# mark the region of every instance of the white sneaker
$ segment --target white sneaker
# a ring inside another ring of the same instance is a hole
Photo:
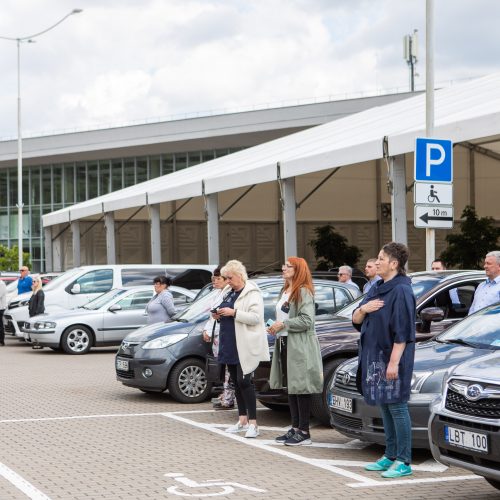
[[[245,438],[256,438],[260,433],[258,428],[256,425],[250,424],[248,427],[248,429],[245,434]]]
[[[237,423],[225,429],[225,432],[232,433],[238,433],[247,431],[249,428],[248,424],[246,424],[244,425],[239,422],[237,422]]]

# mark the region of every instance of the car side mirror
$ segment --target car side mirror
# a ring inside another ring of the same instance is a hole
[[[72,294],[80,294],[81,292],[81,288],[80,284],[76,283],[75,283],[70,290]]]
[[[429,307],[422,310],[420,314],[421,320],[422,320],[421,324],[420,333],[430,333],[430,327],[432,322],[439,322],[443,320],[445,316],[443,309],[438,307]]]
[[[123,309],[122,308],[119,304],[112,304],[108,309],[108,311],[113,312],[119,311]]]

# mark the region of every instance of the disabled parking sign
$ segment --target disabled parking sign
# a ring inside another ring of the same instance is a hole
[[[453,149],[451,140],[446,140],[430,138],[417,138],[415,149],[415,181],[442,183],[453,183]]]

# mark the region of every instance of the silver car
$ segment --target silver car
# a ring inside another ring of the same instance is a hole
[[[153,294],[152,286],[144,286],[129,288],[119,288],[111,290],[79,308],[71,310],[62,309],[59,311],[33,317],[24,324],[23,331],[32,341],[34,345],[50,347],[55,350],[61,349],[68,354],[85,354],[90,351],[91,347],[119,345],[127,334],[146,324],[147,318],[145,307]],[[172,286],[168,289],[173,294],[175,307],[180,310],[194,298],[195,293],[181,287]]]

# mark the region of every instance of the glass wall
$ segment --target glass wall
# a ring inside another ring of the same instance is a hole
[[[235,152],[242,148],[225,149],[170,153],[161,155],[108,159],[93,161],[68,162],[63,164],[40,165],[23,167],[23,250],[30,253],[34,272],[45,271],[42,215],[62,208],[77,203],[151,179],[193,166],[200,163]],[[11,247],[17,244],[18,213],[17,208],[17,168],[0,169],[0,243]]]

